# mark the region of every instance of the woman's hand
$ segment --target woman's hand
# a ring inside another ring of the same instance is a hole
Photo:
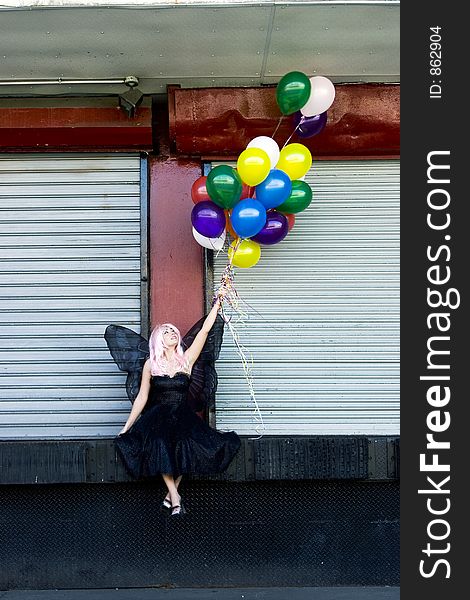
[[[127,432],[128,428],[127,430],[126,427],[122,427],[124,428],[117,434],[120,435],[121,435]]]

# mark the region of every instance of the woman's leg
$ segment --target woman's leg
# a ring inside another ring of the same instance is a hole
[[[175,506],[180,504],[180,496],[177,490],[177,487],[182,477],[178,477],[176,482],[171,474],[162,474],[163,479],[168,489],[167,497],[171,502],[171,506]]]
[[[178,487],[182,479],[182,476],[179,476],[174,482],[176,489],[178,489]],[[165,500],[171,501],[170,493],[168,490],[167,496],[166,494]]]

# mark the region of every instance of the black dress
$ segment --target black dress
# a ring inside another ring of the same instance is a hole
[[[148,400],[140,416],[128,430],[115,438],[114,444],[129,474],[136,479],[153,478],[165,472],[175,477],[185,474],[212,474],[224,471],[236,454],[240,446],[240,439],[235,432],[220,432],[208,426],[195,412],[214,402],[217,385],[217,376],[214,363],[218,357],[222,341],[224,325],[223,319],[219,315],[208,336],[200,356],[193,366],[191,376],[183,372],[176,373],[174,377],[166,376],[152,376]],[[113,358],[121,370],[128,371],[126,387],[129,398],[133,402],[139,390],[143,367],[148,355],[148,342],[138,334],[125,327],[109,325],[105,333],[105,338]],[[204,316],[182,339],[183,348],[189,347],[204,323]]]
[[[172,376],[152,376],[147,408],[128,431],[115,438],[115,445],[129,473],[136,479],[153,477],[161,473],[170,473],[175,477],[187,473],[204,474],[218,473],[225,470],[239,449],[240,439],[235,432],[222,433],[208,426],[190,407],[187,401],[190,376],[182,371]]]

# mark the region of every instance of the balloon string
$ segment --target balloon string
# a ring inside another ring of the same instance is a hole
[[[240,300],[254,312],[266,323],[269,324],[270,328],[278,331],[291,330],[296,327],[291,324],[284,326],[286,327],[281,327],[277,326],[271,321],[267,319],[255,308],[245,300],[244,299],[240,297]],[[303,324],[301,324],[296,328],[300,329],[303,328]]]
[[[236,253],[242,241],[242,238],[237,238],[237,240],[234,249],[233,247],[233,251],[229,260],[228,266],[231,268],[232,268],[232,264]],[[233,281],[233,277],[232,275],[232,279]]]
[[[236,301],[238,304],[237,309],[241,312],[239,308],[239,302],[241,302],[245,305],[252,311],[258,315],[262,320],[270,326],[270,328],[278,331],[291,330],[294,326],[291,324],[287,325],[284,327],[279,327],[279,326],[263,316],[254,306],[247,302],[244,298],[239,295],[237,291],[233,287],[233,294],[236,294]],[[224,270],[221,279],[221,286],[227,287],[228,289],[231,284],[227,283],[227,277]],[[230,305],[232,305],[232,301],[229,295],[228,301]],[[244,313],[249,321],[249,315],[246,311]],[[300,330],[303,326],[301,323],[298,327]],[[226,270],[227,270],[229,265],[227,265]]]
[[[235,329],[231,321],[227,321],[227,325],[234,341],[237,353],[241,360],[244,373],[248,386],[250,397],[254,405],[254,409],[252,414],[255,425],[255,430],[258,435],[258,437],[250,439],[260,439],[263,435],[266,429],[260,409],[256,399],[253,383],[253,376],[252,371],[253,361],[253,357],[241,343],[238,332]],[[248,361],[246,355],[248,353],[249,359]]]
[[[302,116],[298,124],[293,131],[289,137],[284,144],[282,148],[284,148],[288,143],[296,132],[297,130],[304,121],[306,117]]]
[[[248,316],[240,307],[240,297],[234,285],[234,272],[231,260],[225,268],[221,278],[221,286],[225,288],[227,293],[224,298],[224,303],[221,308],[222,316],[232,336],[236,349],[237,354],[240,358],[251,401],[253,402],[254,408],[252,414],[256,432],[259,437],[253,439],[260,439],[264,433],[266,429],[260,409],[256,399],[252,369],[253,365],[253,358],[251,353],[241,342],[239,334],[235,326],[236,325],[244,324]],[[225,309],[225,303],[230,306],[233,312],[232,316],[228,316]],[[237,315],[235,323],[233,323],[233,315]],[[239,239],[235,248],[243,241]]]
[[[278,123],[276,127],[274,132],[271,137],[274,138],[279,128],[284,117],[284,115],[283,114],[280,118]]]

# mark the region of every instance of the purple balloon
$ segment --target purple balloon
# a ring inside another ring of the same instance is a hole
[[[300,110],[293,114],[293,121],[296,128],[295,134],[301,138],[308,138],[318,134],[324,129],[327,121],[327,112],[321,113],[321,114],[309,117],[303,116]]]
[[[225,214],[223,209],[211,201],[202,201],[195,205],[192,210],[191,217],[191,221],[193,226],[197,232],[206,237],[212,238],[219,237],[225,228],[226,222]]]
[[[283,214],[274,210],[267,213],[267,218],[266,223],[262,229],[254,236],[251,239],[262,245],[272,245],[278,243],[284,239],[289,231],[288,220],[284,214]]]

